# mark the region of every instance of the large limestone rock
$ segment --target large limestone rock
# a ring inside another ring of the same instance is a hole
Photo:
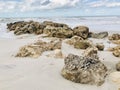
[[[56,23],[52,22],[44,22],[44,23],[46,26],[43,31],[43,33],[48,35],[48,36],[62,38],[69,38],[73,36],[73,32],[72,29],[65,24]]]
[[[16,57],[39,57],[43,52],[57,49],[61,49],[61,41],[58,40],[49,42],[47,43],[48,42],[44,42],[40,40],[41,41],[38,41],[35,43],[28,45],[26,45],[20,48],[19,52],[17,53]]]
[[[18,21],[20,22],[16,22],[7,24],[7,29],[11,30],[9,31],[14,31],[14,34],[19,35],[24,34],[28,34],[26,33],[30,34],[35,33],[35,34],[39,34],[43,33],[43,29],[46,27],[38,22],[31,21],[27,22],[23,21]]]
[[[113,34],[107,38],[110,40],[120,40],[120,34]]]
[[[74,28],[73,29],[74,35],[80,36],[81,37],[85,39],[88,38],[89,30],[89,28],[85,26],[78,26]]]
[[[105,80],[105,78],[107,74],[107,67],[98,59],[94,59],[90,57],[84,57],[71,54],[70,54],[65,58],[64,62],[65,64],[61,72],[62,76],[67,79],[74,82],[84,84],[94,84],[99,86],[103,84]]]
[[[89,37],[100,39],[102,39],[108,36],[108,32],[101,32],[99,33],[89,33]]]

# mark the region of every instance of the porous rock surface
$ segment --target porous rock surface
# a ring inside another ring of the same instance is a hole
[[[57,49],[61,49],[61,41],[57,40],[58,41],[45,42],[40,40],[35,43],[28,45],[26,45],[20,48],[18,53],[17,53],[16,57],[39,57],[43,52]]]
[[[100,86],[101,85],[104,83],[106,75],[107,75],[107,67],[98,59],[94,59],[90,57],[84,57],[71,54],[69,54],[64,60],[65,65],[64,66],[61,72],[62,76],[67,79],[74,82],[84,84],[92,84]]]
[[[89,28],[85,26],[78,26],[74,28],[73,29],[74,36],[75,35],[82,37],[84,39],[88,38],[89,30]]]

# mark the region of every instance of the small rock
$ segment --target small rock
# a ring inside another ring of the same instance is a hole
[[[82,40],[75,42],[74,47],[78,49],[87,49],[88,47],[92,47],[92,45],[90,41],[86,40]]]
[[[89,33],[89,37],[100,39],[102,39],[108,36],[108,32],[101,32],[99,33]]]
[[[113,34],[107,38],[110,40],[120,40],[120,34]]]
[[[104,45],[101,43],[97,43],[96,46],[98,49],[99,50],[101,51],[104,50]]]

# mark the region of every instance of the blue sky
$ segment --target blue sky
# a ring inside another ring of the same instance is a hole
[[[95,16],[116,15],[120,15],[120,0],[0,0],[0,17],[41,17],[58,16]]]

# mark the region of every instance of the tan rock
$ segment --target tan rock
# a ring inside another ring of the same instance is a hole
[[[107,38],[110,40],[120,40],[120,34],[114,34],[110,36]]]
[[[97,43],[96,46],[98,49],[99,50],[101,51],[104,50],[104,45],[101,43]]]
[[[90,41],[88,40],[82,40],[75,42],[74,47],[78,49],[87,49],[88,47],[92,47],[92,45]]]
[[[89,30],[89,28],[85,26],[78,26],[74,28],[73,31],[74,35],[80,36],[81,37],[85,39],[88,38]]]
[[[21,47],[19,51],[16,56],[17,57],[39,57],[43,52],[57,49],[61,49],[61,41],[54,41],[53,43],[53,41],[46,43],[48,42],[44,42],[40,40],[35,43]]]
[[[105,80],[105,78],[107,74],[107,68],[102,62],[101,63],[99,59],[94,59],[90,57],[83,57],[71,54],[70,54],[65,58],[64,62],[65,64],[61,72],[61,73],[64,78],[77,83],[86,84],[98,85],[99,86],[103,84]]]

